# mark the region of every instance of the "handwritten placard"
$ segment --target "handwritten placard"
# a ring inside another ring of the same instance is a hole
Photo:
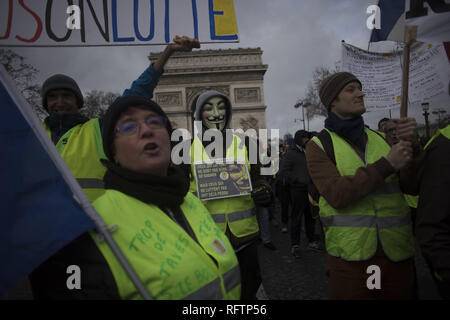
[[[375,53],[366,51],[344,43],[342,46],[342,63],[341,70],[353,73],[362,83],[364,93],[366,94],[364,98],[366,108],[370,111],[382,110],[396,108],[400,107],[402,83],[402,66],[401,64],[402,52],[392,53]],[[415,103],[430,99],[443,93],[447,93],[450,70],[448,60],[443,45],[415,44],[411,50],[409,81],[409,103]]]

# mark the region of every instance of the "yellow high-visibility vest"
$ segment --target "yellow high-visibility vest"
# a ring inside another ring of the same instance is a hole
[[[255,205],[250,195],[241,196],[222,199],[208,200],[202,201],[222,231],[226,230],[227,224],[232,234],[239,238],[259,232],[258,222],[256,218]],[[191,147],[191,177],[190,192],[197,192],[197,187],[195,179],[195,175],[194,162],[199,161],[211,161],[204,149],[202,142],[201,142],[196,135]],[[239,159],[246,161],[248,170],[250,173],[250,164],[248,160],[246,147],[238,136],[234,136],[233,141],[226,153],[226,159],[236,161]]]
[[[391,261],[401,261],[414,256],[414,243],[412,231],[412,224],[410,210],[400,189],[398,174],[393,174],[385,179],[385,184],[379,189],[360,200],[341,209],[334,208],[321,196],[319,200],[320,216],[325,234],[327,252],[331,255],[350,261],[368,260],[375,254],[379,240],[385,253]],[[389,153],[390,147],[382,137],[368,129],[365,129],[368,139],[366,146],[365,158],[364,162],[348,143],[338,135],[328,130],[333,144],[337,168],[341,176],[353,176],[358,168],[375,162]],[[319,139],[315,136],[312,140],[324,149]]]
[[[188,193],[180,207],[197,239],[197,242],[181,227],[157,206],[148,204],[115,190],[108,189],[105,193],[94,202],[94,206],[107,226],[117,225],[117,230],[112,233],[113,238],[135,271],[153,299],[164,299],[168,300],[177,299],[200,300],[219,299],[239,299],[241,289],[239,268],[237,258],[229,241],[225,235],[215,224],[206,208],[194,195]],[[105,241],[100,241],[92,230],[90,233],[106,260],[111,270],[122,299],[141,299],[141,297],[114,254]]]
[[[104,153],[100,126],[98,118],[94,118],[82,124],[80,124],[72,128],[62,136],[56,145],[58,151],[75,177],[90,201],[92,202],[105,192],[103,179],[106,169],[99,160],[107,158]]]

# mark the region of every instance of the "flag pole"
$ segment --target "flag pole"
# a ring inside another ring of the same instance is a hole
[[[59,171],[72,192],[74,198],[79,204],[81,208],[95,224],[98,232],[102,235],[114,254],[117,258],[138,291],[145,300],[152,300],[152,298],[134,270],[120,249],[115,242],[103,220],[92,205],[68,167],[49,138],[39,120],[26,100],[17,90],[16,86],[8,75],[5,69],[0,64],[0,79],[13,98],[21,113],[31,128],[44,149]]]
[[[403,59],[402,82],[402,93],[401,97],[400,118],[406,118],[408,114],[408,100],[409,78],[410,52],[410,48],[412,43],[416,40],[417,32],[417,26],[405,26],[405,30],[404,37],[405,45],[403,51]]]

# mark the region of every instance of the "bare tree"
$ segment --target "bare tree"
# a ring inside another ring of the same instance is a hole
[[[42,119],[46,116],[46,111],[43,109],[41,104],[40,87],[36,82],[36,78],[39,72],[40,71],[31,65],[25,62],[25,58],[9,49],[0,49],[0,62],[6,70],[15,83],[17,87],[36,113],[39,118]]]
[[[240,127],[245,131],[247,131],[249,129],[253,129],[257,130],[259,127],[259,121],[254,117],[250,115],[248,116],[240,119],[239,124],[240,122]]]
[[[84,106],[81,110],[81,114],[89,118],[94,118],[103,116],[108,108],[120,94],[112,92],[106,91],[108,92],[97,90],[92,90],[87,93],[84,97]]]
[[[325,107],[320,101],[319,92],[320,87],[325,79],[332,74],[339,71],[338,65],[336,64],[333,70],[323,66],[316,67],[313,73],[313,79],[309,83],[307,89],[303,98],[298,100],[297,103],[298,104],[302,102],[303,107],[305,107],[308,120],[312,118],[317,115],[327,116],[328,112]]]

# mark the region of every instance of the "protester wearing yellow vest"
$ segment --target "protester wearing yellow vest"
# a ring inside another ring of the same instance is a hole
[[[308,143],[306,152],[308,167],[311,177],[320,194],[319,204],[320,208],[319,212],[325,235],[327,255],[327,274],[330,279],[332,299],[407,299],[412,298],[414,278],[413,266],[414,246],[410,213],[402,193],[404,185],[399,179],[398,171],[407,166],[413,158],[413,140],[416,124],[412,118],[396,120],[397,132],[402,141],[391,148],[380,135],[365,127],[362,116],[365,111],[361,82],[353,75],[347,72],[340,72],[332,75],[323,82],[320,91],[320,99],[329,111],[325,124],[325,130],[320,136],[328,136],[333,150],[330,159],[320,138],[315,137]]]
[[[450,124],[444,128],[439,130],[430,140],[425,147],[425,156],[423,166],[420,174],[419,195],[419,199],[416,223],[416,236],[417,240],[420,245],[422,253],[428,263],[439,292],[444,299],[450,299],[450,199],[449,195],[450,185]]]
[[[245,139],[236,135],[227,137],[226,130],[230,126],[232,109],[228,97],[216,91],[206,91],[197,98],[194,114],[194,121],[202,122],[199,132],[203,138],[205,130],[212,130],[223,137],[222,153],[214,149],[210,150],[211,154],[208,154],[207,149],[212,141],[205,139],[201,139],[196,135],[192,141],[190,170],[191,182],[190,191],[197,192],[197,187],[195,178],[194,163],[207,161],[213,158],[227,159],[234,162],[240,161],[247,164],[253,189],[252,196],[248,195],[219,199],[208,200],[203,202],[217,224],[230,240],[236,252],[241,270],[242,288],[242,300],[256,299],[256,294],[261,282],[257,251],[258,225],[255,209],[255,202],[268,206],[270,202],[270,187],[265,178],[260,175],[258,165],[250,165],[248,155],[249,146]]]
[[[104,193],[102,178],[105,172],[104,168],[100,163],[100,159],[105,159],[103,149],[101,137],[101,119],[89,119],[80,114],[80,110],[83,106],[84,100],[80,89],[75,80],[65,75],[58,74],[50,77],[43,84],[41,94],[43,107],[50,114],[43,122],[44,127],[71,171],[88,197],[91,202]],[[148,67],[132,84],[130,88],[124,91],[123,96],[136,95],[144,96],[150,100],[153,96],[153,91],[157,84],[160,76],[163,72],[163,67],[171,55],[177,51],[190,51],[194,48],[200,48],[198,40],[183,36],[175,36],[173,44],[169,44],[156,62]]]
[[[188,191],[190,184],[181,168],[170,166],[170,135],[173,129],[167,116],[155,102],[139,96],[130,96],[116,99],[103,118],[103,143],[106,156],[111,160],[102,160],[107,169],[104,179],[106,192],[94,202],[94,207],[107,225],[116,227],[111,235],[153,299],[240,299],[240,276],[238,262],[232,246],[225,235],[216,225],[204,205]],[[56,265],[65,265],[58,257],[71,257],[71,263],[81,267],[83,274],[80,291],[72,294],[67,288],[65,295],[72,298],[81,297],[85,299],[102,298],[138,299],[142,298],[108,245],[94,231],[78,243],[77,251],[71,250],[70,245],[59,252],[48,267],[56,274],[66,270],[57,270]],[[48,293],[48,289],[40,287],[41,292]]]

